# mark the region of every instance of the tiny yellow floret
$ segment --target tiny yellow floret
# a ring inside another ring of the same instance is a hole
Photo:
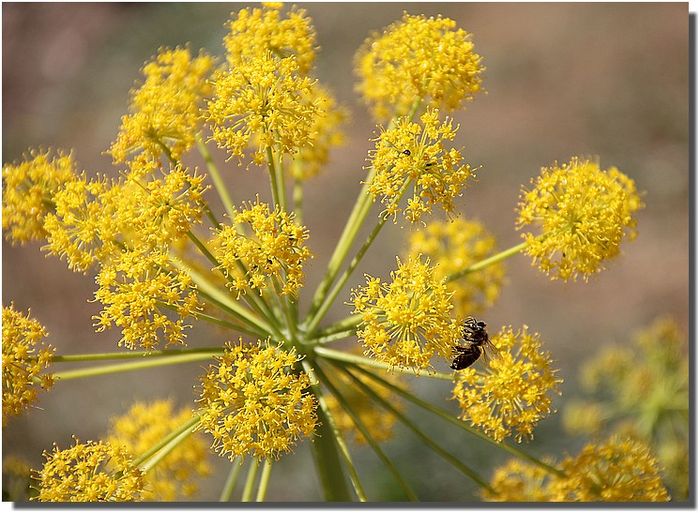
[[[202,390],[200,400],[201,428],[213,436],[212,448],[219,454],[233,460],[237,456],[249,455],[258,458],[277,458],[282,454],[291,452],[299,438],[312,436],[316,425],[316,400],[309,390],[310,382],[308,376],[298,368],[299,357],[294,349],[286,351],[279,347],[267,345],[267,341],[245,346],[241,339],[237,345],[229,343],[223,356],[217,358],[219,363],[210,367],[206,375],[202,379]]]
[[[527,245],[524,251],[531,256],[534,265],[555,279],[566,281],[582,276],[586,280],[592,275],[604,269],[603,262],[620,254],[620,245],[624,237],[636,238],[636,220],[634,215],[643,205],[633,181],[614,167],[602,170],[597,162],[574,157],[566,164],[542,168],[540,176],[532,181],[533,189],[522,190],[516,228],[534,230],[521,234]]]

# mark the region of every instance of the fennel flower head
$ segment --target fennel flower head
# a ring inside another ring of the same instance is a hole
[[[3,307],[2,312],[2,399],[3,427],[11,416],[17,416],[36,401],[39,388],[47,389],[54,383],[51,374],[41,374],[50,364],[54,351],[52,347],[44,344],[43,340],[47,335],[46,329],[36,320],[16,310],[12,304],[8,307]]]
[[[59,151],[54,152],[50,151],[34,151],[21,162],[16,164],[5,164],[2,169],[2,227],[7,239],[14,243],[22,243],[47,238],[44,223],[45,216],[53,210],[53,198],[57,191],[76,177],[75,164],[72,155]]]
[[[291,452],[299,438],[312,436],[316,425],[316,401],[309,391],[310,381],[305,372],[296,369],[300,358],[294,349],[287,351],[263,342],[246,346],[241,339],[238,344],[227,344],[227,349],[202,379],[202,390],[200,399],[201,429],[213,436],[212,448],[220,455],[227,455],[232,461],[237,456],[250,455],[257,458],[278,458],[281,454]]]
[[[186,318],[195,315],[201,308],[194,286],[188,273],[172,268],[168,255],[164,253],[152,253],[146,256],[138,252],[123,252],[120,259],[109,265],[102,267],[96,278],[98,289],[95,293],[95,300],[102,304],[103,308],[99,314],[93,317],[98,333],[113,326],[121,328],[122,336],[118,345],[133,349],[139,347],[145,350],[157,349],[163,341],[165,346],[185,344],[185,329],[190,326],[184,322]]]
[[[200,433],[194,433],[177,446],[156,466],[143,476],[143,500],[171,501],[194,496],[198,490],[195,480],[196,476],[207,476],[212,472],[208,460],[208,446]],[[136,403],[123,415],[112,420],[109,434],[105,441],[115,446],[122,446],[131,454],[143,454],[169,434],[192,417],[192,412],[188,407],[174,412],[172,401],[155,401],[151,403]]]
[[[213,242],[215,256],[227,278],[227,286],[240,295],[248,289],[256,289],[261,292],[272,283],[281,294],[295,296],[303,283],[303,265],[311,256],[310,250],[303,244],[308,237],[308,230],[295,222],[295,215],[278,209],[271,211],[268,205],[257,200],[236,211],[231,225],[224,227],[215,234]]]
[[[310,18],[306,16],[306,11],[293,6],[286,16],[282,15],[282,3],[263,3],[262,8],[243,8],[225,25],[229,30],[224,40],[228,61],[231,67],[236,67],[247,59],[261,56],[268,52],[282,58],[293,55],[297,62],[300,73],[307,74],[311,69],[315,60],[316,42],[316,34]]]
[[[215,72],[213,79],[214,94],[212,99],[208,101],[206,115],[212,135],[218,146],[227,150],[231,157],[244,157],[246,148],[253,147],[252,160],[257,165],[261,165],[268,159],[267,148],[273,148],[282,153],[294,154],[313,140],[314,132],[314,121],[319,109],[317,102],[308,102],[308,98],[313,96],[312,87],[316,81],[299,73],[299,65],[293,56],[280,59],[267,52],[244,60],[235,66]]]
[[[479,221],[460,218],[451,220],[430,222],[424,229],[413,232],[410,236],[407,254],[412,257],[422,253],[435,263],[435,273],[437,278],[446,278],[450,275],[484,259],[493,254],[496,248],[496,240]],[[447,283],[448,291],[452,293],[452,300],[457,318],[464,318],[492,306],[499,296],[505,280],[505,266],[501,261],[478,271],[470,273],[456,280]]]
[[[170,158],[177,160],[194,145],[195,135],[200,129],[202,121],[200,110],[204,98],[211,93],[211,86],[208,80],[214,64],[214,58],[202,52],[194,58],[188,48],[163,49],[143,67],[144,83],[137,89],[131,91],[130,114],[123,116],[118,134],[109,151],[115,163],[128,161],[138,156],[143,156],[158,163],[163,153]]]
[[[455,148],[448,148],[445,144],[453,140],[459,127],[453,125],[452,119],[441,120],[437,109],[428,109],[421,117],[421,123],[414,123],[407,117],[402,117],[390,128],[382,132],[376,140],[375,147],[368,156],[375,173],[369,184],[369,192],[373,198],[380,198],[386,209],[386,215],[395,216],[401,210],[400,201],[412,183],[412,192],[403,211],[404,216],[409,222],[414,223],[421,220],[423,216],[430,213],[434,205],[438,205],[449,214],[454,210],[454,199],[460,195],[467,182],[473,175],[473,171],[469,164],[464,163],[461,153]]]
[[[515,332],[511,327],[504,327],[492,340],[496,352],[480,370],[471,367],[455,373],[455,385],[452,397],[457,400],[462,411],[461,418],[480,428],[489,436],[499,442],[513,434],[519,442],[523,437],[532,438],[535,425],[552,411],[552,393],[558,393],[558,385],[561,381],[552,367],[551,355],[542,349],[539,334],[529,332],[527,325]]]
[[[597,162],[574,158],[567,163],[542,169],[531,190],[522,192],[516,226],[520,229],[535,229],[521,235],[528,245],[524,251],[531,256],[533,263],[554,279],[568,280],[581,275],[586,279],[603,269],[603,262],[618,255],[623,238],[635,239],[636,235],[636,221],[634,214],[644,206],[633,181],[614,167],[602,170]]]
[[[60,451],[55,445],[52,452],[44,451],[45,464],[36,474],[36,478],[39,482],[39,492],[37,499],[43,502],[120,502],[141,500],[143,491],[143,473],[133,465],[132,455],[124,447],[105,442],[91,442],[81,443],[76,439],[72,447]]]
[[[550,487],[552,478],[551,474],[542,467],[516,459],[511,459],[494,471],[490,484],[493,492],[485,491],[481,494],[485,500],[496,502],[547,502],[556,500]],[[549,464],[553,462],[544,460]]]
[[[352,296],[355,312],[363,316],[357,335],[367,354],[393,366],[423,368],[429,367],[431,358],[438,356],[446,359],[450,358],[454,344],[460,337],[460,326],[451,316],[452,307],[451,296],[443,280],[437,279],[429,260],[424,262],[418,256],[402,262],[397,258],[397,269],[391,273],[392,282],[383,284],[380,279],[366,275],[367,284],[353,291]]]
[[[375,33],[368,38],[355,56],[356,72],[360,79],[357,89],[371,108],[376,119],[385,121],[396,115],[406,115],[417,100],[427,101],[431,105],[452,111],[469,101],[481,90],[482,59],[474,50],[471,34],[457,27],[455,21],[441,16],[427,18],[422,15],[413,16],[405,13],[401,21],[391,24],[381,34]]]
[[[670,498],[661,478],[659,465],[647,444],[637,439],[613,435],[608,439],[598,443],[587,444],[577,456],[564,458],[561,465],[566,477],[553,481],[553,487],[556,495],[563,501],[591,502],[595,501],[616,502],[655,502],[668,501]]]

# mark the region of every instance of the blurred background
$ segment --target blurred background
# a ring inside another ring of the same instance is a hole
[[[304,213],[314,257],[307,270],[307,295],[318,282],[356,196],[375,124],[354,92],[353,54],[368,34],[400,18],[403,13],[449,16],[471,33],[485,65],[485,93],[454,116],[461,125],[456,143],[478,169],[478,182],[461,197],[458,210],[464,217],[481,219],[506,249],[520,240],[513,223],[519,191],[544,166],[576,155],[599,156],[602,167],[615,166],[636,180],[647,207],[639,214],[639,238],[623,245],[623,254],[589,282],[563,283],[549,280],[520,255],[507,262],[508,283],[496,305],[482,316],[495,332],[500,325],[527,325],[540,333],[565,379],[558,407],[577,390],[578,364],[602,346],[628,343],[632,334],[661,314],[670,314],[687,334],[689,289],[688,4],[438,4],[317,4],[304,4],[317,27],[320,48],[316,74],[351,112],[346,146],[334,152],[326,172],[307,184]],[[172,4],[12,3],[3,5],[3,163],[16,161],[28,147],[73,148],[80,167],[91,173],[116,173],[109,157],[103,154],[114,138],[141,66],[160,46],[191,45],[221,56],[225,20],[243,4]],[[4,452],[24,456],[37,468],[44,448],[69,446],[71,434],[92,440],[105,432],[110,418],[124,412],[133,401],[170,397],[184,407],[195,397],[192,387],[204,364],[192,364],[59,383],[27,414],[13,420],[3,432]],[[3,241],[3,302],[31,312],[46,326],[59,353],[114,351],[120,334],[115,330],[96,335],[92,328],[94,276],[71,273],[59,259],[44,256],[38,243],[16,248]],[[475,487],[400,427],[387,449],[424,500],[476,501]],[[320,500],[320,492],[307,447],[274,465],[269,500]],[[411,416],[459,457],[488,477],[506,455],[421,412],[408,410]],[[348,286],[358,285],[364,272],[387,278],[410,230],[388,225]],[[236,170],[219,151],[216,158],[224,169],[235,203],[268,195],[268,177],[262,170]],[[352,446],[372,499],[389,500],[400,497],[394,482],[368,448]],[[584,441],[563,434],[557,413],[541,424],[527,449],[536,454],[576,452]],[[452,408],[449,383],[415,380],[414,388],[420,395]],[[202,483],[202,500],[217,499],[229,464],[214,455],[215,475]],[[190,345],[218,345],[227,335],[196,327],[189,336]],[[350,312],[342,303],[330,315],[338,320]],[[193,154],[188,162],[202,166]],[[215,194],[211,203],[221,212]]]

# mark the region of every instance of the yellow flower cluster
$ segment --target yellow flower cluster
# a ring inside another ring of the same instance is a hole
[[[659,460],[663,465],[666,482],[670,484],[675,495],[686,497],[688,488],[688,453],[689,365],[687,352],[687,340],[675,322],[670,317],[661,317],[635,336],[634,344],[630,346],[607,346],[582,366],[580,381],[583,389],[587,394],[586,400],[579,400],[567,405],[565,412],[565,426],[568,432],[598,435],[608,427],[617,432],[623,430],[649,441],[658,450]]]
[[[194,433],[172,450],[169,454],[144,476],[142,500],[169,501],[192,497],[199,492],[195,477],[211,475],[211,468],[207,460],[208,450],[205,442],[200,434]],[[143,454],[192,417],[192,412],[188,407],[177,412],[173,411],[173,401],[155,401],[151,403],[135,403],[126,414],[112,420],[109,436],[104,441],[115,446],[122,446],[131,454]]]
[[[3,190],[2,195],[2,227],[6,234],[6,238],[14,243],[23,243],[34,240],[41,240],[47,236],[43,226],[45,217],[54,207],[53,198],[57,191],[76,176],[75,165],[72,155],[57,151],[53,156],[51,151],[32,151],[25,160],[17,164],[7,164],[3,166],[2,173]]]
[[[397,258],[398,269],[391,273],[392,283],[382,283],[380,279],[366,275],[367,285],[353,291],[352,298],[356,313],[361,314],[362,320],[357,335],[365,349],[365,353],[393,366],[427,368],[434,356],[450,358],[454,344],[460,337],[460,326],[451,316],[452,305],[450,295],[443,280],[437,279],[429,261],[423,262],[418,256],[402,262]]]
[[[313,95],[314,80],[300,73],[299,66],[294,57],[280,59],[267,52],[245,60],[234,67],[217,71],[213,76],[214,98],[208,102],[206,114],[214,139],[220,147],[227,149],[231,156],[243,157],[245,147],[254,147],[253,162],[261,166],[268,158],[267,149],[272,148],[281,153],[294,154],[314,140],[314,120],[318,115],[319,107],[317,101],[308,101]]]
[[[400,22],[395,22],[380,33],[372,34],[356,54],[356,71],[360,79],[357,89],[372,108],[375,117],[379,120],[387,120],[396,115],[406,115],[416,101],[427,101],[432,106],[455,110],[481,90],[482,59],[475,51],[470,34],[456,27],[456,22],[448,18],[437,17],[413,16],[406,13]]]
[[[145,80],[141,86],[131,92],[130,114],[123,116],[121,126],[117,137],[109,151],[115,162],[125,162],[137,156],[159,162],[162,156],[177,160],[193,145],[201,124],[200,109],[203,99],[211,93],[211,86],[208,80],[210,72],[214,65],[214,59],[203,52],[193,58],[188,48],[169,49],[165,48],[160,50],[153,60],[147,63],[142,70]]]
[[[4,456],[2,463],[2,495],[3,501],[14,502],[26,502],[34,494],[36,487],[33,482],[31,465],[23,458],[14,455]]]
[[[523,436],[532,438],[535,425],[552,411],[550,394],[558,392],[558,384],[562,382],[551,367],[552,361],[549,353],[541,349],[541,342],[537,333],[530,333],[527,326],[517,331],[505,326],[492,340],[497,352],[480,371],[473,366],[456,373],[453,396],[459,403],[462,413],[461,418],[480,428],[488,435],[498,442],[515,433],[516,440],[521,441]]]
[[[659,467],[648,446],[639,440],[613,436],[603,442],[587,444],[577,456],[564,458],[560,465],[564,476],[548,474],[542,469],[533,465],[512,461],[496,471],[491,484],[496,494],[485,493],[485,498],[497,501],[605,502],[667,502],[670,498],[659,474]]]
[[[424,229],[413,232],[410,237],[407,255],[411,257],[421,254],[426,255],[435,265],[436,278],[444,278],[490,256],[496,248],[496,240],[479,221],[460,218],[448,221],[435,221],[428,224]],[[470,273],[457,280],[447,283],[447,287],[452,296],[456,318],[464,318],[492,306],[498,298],[505,279],[505,266],[499,262],[476,272]]]
[[[291,175],[298,180],[303,181],[316,176],[324,165],[328,163],[330,150],[344,143],[345,137],[340,127],[347,119],[348,113],[344,108],[338,105],[335,99],[327,89],[315,83],[311,89],[312,96],[305,101],[317,106],[317,111],[312,121],[312,139],[307,145],[303,146],[295,157]]]
[[[303,265],[311,256],[310,250],[303,243],[308,237],[308,229],[296,224],[294,214],[276,210],[271,212],[269,206],[256,200],[235,213],[230,226],[223,227],[213,238],[214,254],[228,280],[227,285],[238,294],[243,293],[249,288],[261,291],[271,284],[279,289],[279,293],[295,296],[304,281]]]
[[[453,140],[458,129],[449,118],[441,121],[437,109],[428,109],[421,117],[421,124],[411,122],[409,118],[403,117],[377,138],[374,150],[370,151],[370,162],[376,172],[369,185],[369,192],[373,198],[380,197],[386,208],[386,215],[395,216],[400,209],[399,203],[411,184],[413,184],[413,195],[408,199],[403,216],[411,223],[417,222],[425,215],[431,212],[432,206],[438,204],[448,213],[452,213],[454,199],[460,195],[467,182],[473,175],[471,167],[462,161],[462,154],[454,148],[446,148],[445,143]]]
[[[333,377],[334,384],[343,396],[374,440],[379,443],[389,440],[393,437],[396,418],[392,413],[382,409],[377,409],[367,396],[342,373],[335,373]],[[357,444],[366,444],[367,440],[356,426],[352,418],[334,395],[327,395],[325,399],[337,427],[343,432],[352,434]],[[379,396],[389,401],[399,410],[403,410],[403,403],[396,401],[395,395],[391,391],[364,375],[357,375],[359,379]],[[388,374],[383,378],[396,386],[404,386],[404,380],[398,374]]]
[[[603,269],[603,261],[618,256],[623,238],[627,236],[631,239],[636,238],[636,222],[634,215],[643,205],[632,180],[613,167],[602,171],[598,163],[573,157],[567,164],[543,168],[537,180],[533,180],[533,190],[522,191],[517,224],[518,230],[531,226],[538,229],[539,233],[528,232],[521,235],[527,243],[525,252],[531,256],[534,264],[554,279],[568,280],[581,274],[585,279]]]
[[[165,346],[185,343],[185,319],[196,314],[200,307],[196,293],[190,278],[186,273],[172,269],[167,253],[153,253],[146,255],[136,252],[124,252],[116,262],[101,269],[96,278],[98,289],[95,294],[95,299],[103,305],[102,311],[94,318],[97,331],[102,331],[114,325],[122,330],[122,336],[118,345],[133,349],[137,347],[148,350],[157,349],[164,338]],[[171,312],[171,316],[164,313],[163,309]]]
[[[305,10],[292,7],[286,18],[281,16],[282,4],[277,5],[265,4],[262,8],[242,9],[225,25],[229,28],[229,32],[224,39],[224,43],[227,53],[227,59],[232,69],[249,59],[254,59],[269,52],[279,58],[294,56],[298,64],[300,72],[304,74],[309,72],[315,59],[316,33],[311,23],[311,19],[306,16]]]
[[[43,502],[112,502],[137,501],[141,499],[143,490],[143,476],[141,471],[133,466],[132,457],[124,447],[102,442],[94,442],[80,443],[77,439],[73,446],[62,451],[55,446],[52,452],[43,452],[46,460],[42,469],[36,473],[40,488],[37,499]]]
[[[118,243],[120,232],[120,223],[117,209],[121,191],[119,187],[110,183],[105,179],[91,180],[83,175],[67,183],[54,196],[54,210],[46,215],[44,225],[46,232],[47,245],[43,248],[50,253],[66,259],[70,269],[85,272],[97,261],[107,262],[119,249]]]
[[[296,368],[300,358],[294,349],[286,351],[274,346],[245,345],[241,339],[237,345],[227,343],[227,351],[218,359],[219,365],[210,367],[208,373],[202,378],[201,409],[201,427],[215,438],[211,447],[221,455],[228,455],[230,459],[248,454],[259,459],[271,457],[276,459],[282,453],[291,451],[298,438],[312,436],[317,421],[315,398],[307,390],[310,384],[308,376]],[[264,345],[268,342],[259,342]]]
[[[47,335],[46,329],[36,320],[16,310],[12,304],[8,307],[3,307],[2,312],[2,407],[3,427],[7,423],[10,417],[21,413],[36,401],[38,388],[49,389],[53,382],[51,374],[41,374],[49,365],[54,352],[52,347],[43,344],[43,340]]]

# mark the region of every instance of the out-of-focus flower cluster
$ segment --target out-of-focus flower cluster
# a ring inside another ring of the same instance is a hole
[[[512,460],[495,471],[491,484],[495,493],[483,493],[486,500],[517,502],[661,502],[671,499],[664,486],[660,474],[660,467],[648,446],[643,442],[633,438],[613,436],[606,440],[588,444],[575,456],[567,456],[559,463],[563,474],[555,475],[533,464]]]
[[[199,476],[207,476],[212,472],[208,460],[208,448],[201,434],[196,433],[191,435],[174,449],[155,467],[143,476],[143,500],[172,501],[192,497],[199,491],[195,478]],[[192,417],[190,408],[184,408],[179,411],[174,411],[172,401],[156,401],[152,403],[136,403],[123,415],[112,420],[110,431],[105,441],[113,446],[121,446],[134,455],[143,454],[169,434]]]
[[[688,450],[689,438],[688,424],[689,414],[689,367],[687,352],[687,340],[672,318],[662,317],[636,335],[631,346],[607,346],[582,366],[580,382],[587,398],[569,402],[564,411],[564,425],[568,431],[575,434],[598,435],[607,431],[626,432],[646,440],[653,445],[663,466],[664,478],[676,497],[687,497],[689,482],[688,474],[689,468]]]

